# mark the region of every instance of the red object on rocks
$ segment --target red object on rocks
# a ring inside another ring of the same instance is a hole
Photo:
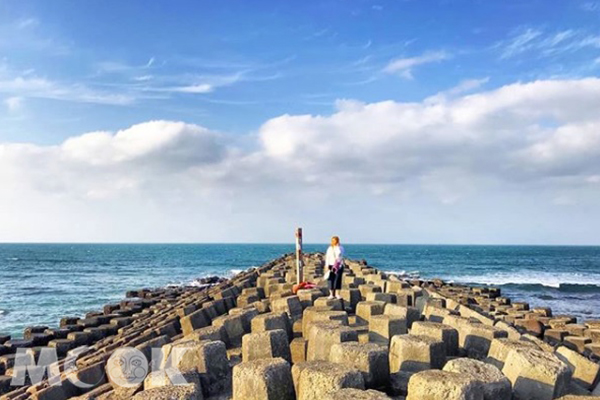
[[[298,291],[302,289],[312,289],[317,287],[317,285],[311,282],[301,282],[300,284],[294,285],[292,290],[294,294],[297,294]]]

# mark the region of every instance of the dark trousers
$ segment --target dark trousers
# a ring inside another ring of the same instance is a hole
[[[342,265],[335,273],[332,269],[332,266],[329,266],[330,273],[328,281],[328,285],[330,290],[337,290],[341,289],[342,281],[342,277],[344,268]]]

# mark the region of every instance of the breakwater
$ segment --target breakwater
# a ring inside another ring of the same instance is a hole
[[[579,322],[569,315],[553,315],[551,309],[542,307],[529,309],[529,304],[506,299],[498,288],[460,286],[437,280],[406,280],[370,267],[366,262],[348,261],[340,299],[329,299],[323,282],[323,254],[305,254],[305,279],[317,283],[318,287],[294,292],[295,260],[288,255],[241,273],[231,279],[209,287],[177,287],[128,291],[126,299],[80,318],[64,317],[57,328],[38,326],[26,328],[22,339],[0,338],[0,399],[230,399],[384,399],[388,398],[427,399],[551,399],[569,395],[598,394],[600,343],[600,321]],[[47,368],[40,362],[45,349],[53,349],[58,359]],[[36,380],[39,369],[46,369],[46,378]],[[20,386],[13,385],[15,376],[24,378]]]

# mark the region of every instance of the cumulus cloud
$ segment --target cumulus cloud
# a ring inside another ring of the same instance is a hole
[[[291,210],[311,211],[309,219],[327,218],[330,201],[338,201],[343,193],[350,193],[348,207],[353,203],[374,221],[382,217],[379,212],[398,213],[391,205],[398,200],[418,210],[425,201],[454,207],[482,197],[493,203],[495,193],[509,192],[543,201],[539,196],[547,195],[547,204],[556,204],[556,198],[589,199],[598,195],[600,166],[600,78],[574,80],[550,80],[511,84],[497,89],[464,95],[463,90],[475,90],[485,79],[464,83],[451,95],[433,96],[421,102],[404,102],[387,101],[368,103],[352,100],[338,100],[336,111],[330,115],[283,115],[266,121],[256,133],[240,139],[183,122],[155,121],[139,124],[117,132],[93,132],[70,138],[55,146],[8,143],[0,144],[0,177],[4,185],[0,193],[0,203],[10,201],[10,209],[17,213],[28,213],[14,202],[17,193],[39,199],[58,198],[81,204],[99,204],[117,199],[123,204],[130,204],[129,212],[134,214],[150,201],[157,212],[171,214],[179,209],[214,222],[231,215],[256,217],[268,215],[271,221],[286,220]],[[377,210],[365,211],[368,204],[376,205]]]

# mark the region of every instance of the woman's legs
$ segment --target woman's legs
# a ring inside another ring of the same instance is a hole
[[[334,275],[331,287],[332,287],[331,291],[331,295],[334,297],[340,298],[342,297],[338,294],[336,297],[336,291],[341,289],[342,282],[343,268],[340,268]]]
[[[331,271],[331,266],[329,266],[330,271],[330,275],[328,279],[328,286],[330,290],[330,294],[329,298],[334,298],[335,294],[335,275],[333,271]]]

